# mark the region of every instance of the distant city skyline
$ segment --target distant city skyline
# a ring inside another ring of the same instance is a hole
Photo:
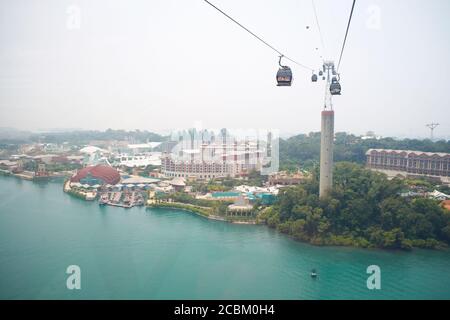
[[[132,129],[116,128],[99,129],[97,128],[42,128],[34,130],[22,129],[8,127],[0,127],[0,139],[4,138],[4,132],[6,131],[10,134],[9,130],[17,130],[18,132],[43,133],[70,132],[79,131],[98,131],[103,132],[109,129],[116,130],[134,131],[138,130],[151,132],[157,134],[164,136],[170,136],[174,131],[181,130],[187,130],[192,127],[179,128],[171,130],[170,129],[162,130],[154,130],[151,128],[136,128]],[[361,136],[363,137],[367,135],[367,133],[372,132],[378,137],[384,138],[405,139],[430,139],[430,135],[393,135],[381,135],[374,131],[369,130],[361,133],[356,132],[340,131],[335,133],[343,132],[357,136]],[[307,132],[303,131],[294,132],[279,130],[279,137],[282,139],[286,139],[295,136],[303,134],[307,135],[311,133],[317,133],[321,130]],[[450,135],[445,136],[441,135],[438,135],[435,133],[433,141],[444,140],[450,140]],[[234,130],[231,127],[227,129]]]
[[[278,128],[282,137],[303,133],[320,131],[320,114],[323,104],[323,82],[310,83],[311,72],[286,61],[292,67],[294,75],[293,87],[287,88],[276,87],[275,74],[278,68],[278,56],[217,12],[201,0],[176,1],[172,0],[135,1],[131,3],[117,0],[27,1],[0,0],[0,126],[32,131],[71,128],[102,130],[109,128],[131,130],[138,129],[167,134],[173,130],[192,127],[199,122],[205,128]],[[427,138],[431,132],[425,125],[436,121],[441,124],[434,132],[435,139],[450,139],[450,112],[446,76],[450,70],[450,43],[450,2],[443,0],[358,0],[341,68],[342,96],[334,99],[336,132],[345,132],[361,135],[370,130],[381,136]],[[310,0],[270,0],[266,1],[210,0],[215,4],[291,57],[317,70],[321,65],[320,56],[337,61],[352,1],[314,0],[326,48],[322,46]]]

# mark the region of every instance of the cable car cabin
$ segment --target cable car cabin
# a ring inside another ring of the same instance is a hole
[[[341,86],[336,77],[333,77],[330,86],[330,93],[333,95],[341,95]]]
[[[313,82],[317,82],[318,80],[318,76],[315,74],[313,74],[311,78],[312,83]]]
[[[290,68],[286,66],[283,66],[279,68],[279,69],[276,76],[277,82],[277,86],[291,86],[292,78],[292,72]]]
[[[319,76],[323,76],[323,72],[320,70],[319,72]]]

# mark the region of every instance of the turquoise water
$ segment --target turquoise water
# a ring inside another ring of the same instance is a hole
[[[95,202],[86,202],[63,194],[61,183],[36,183],[0,176],[0,298],[5,299],[181,299],[335,299],[343,298],[358,299],[436,298],[450,299],[450,252],[418,250],[411,252],[393,252],[348,248],[316,247],[296,242],[263,226],[234,225],[222,222],[212,221],[181,211],[157,209],[101,207]],[[371,291],[366,288],[366,267],[373,264],[381,266],[381,290]],[[74,264],[81,267],[81,290],[67,290],[65,268]],[[320,278],[314,280],[308,275],[313,267],[317,269]]]

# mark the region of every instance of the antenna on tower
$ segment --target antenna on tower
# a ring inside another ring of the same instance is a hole
[[[429,128],[431,132],[430,137],[431,141],[435,140],[434,139],[434,129],[440,125],[439,123],[430,123],[425,126]]]

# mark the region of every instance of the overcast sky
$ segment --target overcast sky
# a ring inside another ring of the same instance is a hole
[[[293,87],[276,87],[275,75],[278,67],[278,55],[232,23],[202,0],[72,0],[0,0],[0,126],[32,130],[52,128],[112,129],[145,129],[158,132],[195,126],[206,128],[275,128],[284,133],[320,131],[320,112],[323,106],[324,82],[310,83],[311,72],[291,63],[294,75]],[[342,96],[334,98],[336,130],[362,134],[369,130],[385,136],[429,136],[425,124],[435,121],[441,124],[434,135],[450,138],[450,111],[448,75],[450,71],[450,0],[357,0],[348,40],[341,67]],[[210,0],[291,58],[317,69],[321,64],[320,54],[327,59],[338,59],[352,0],[315,0],[325,48],[321,44],[311,0]]]

